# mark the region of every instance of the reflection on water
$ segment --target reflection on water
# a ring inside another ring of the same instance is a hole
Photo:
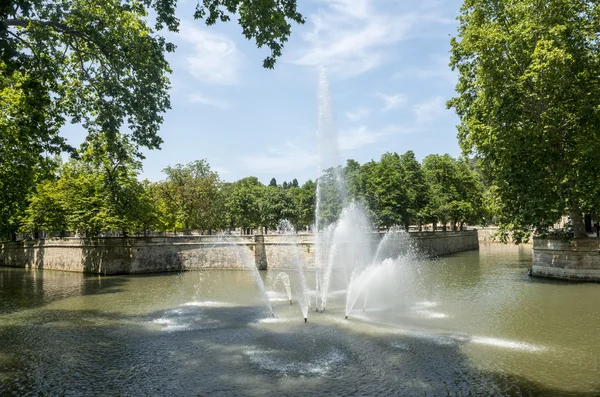
[[[393,301],[357,307],[345,321],[345,292],[330,295],[326,314],[309,312],[309,324],[304,324],[297,300],[291,306],[281,288],[269,292],[277,318],[269,317],[250,273],[241,271],[212,271],[148,276],[90,277],[74,273],[0,268],[0,395],[267,395],[459,395],[470,394],[525,395],[594,395],[600,393],[600,285],[551,282],[527,278],[525,270],[531,263],[530,247],[488,245],[477,251],[411,264],[410,286],[403,282]],[[308,274],[307,285],[315,285],[314,274]],[[291,274],[290,283],[298,282]]]

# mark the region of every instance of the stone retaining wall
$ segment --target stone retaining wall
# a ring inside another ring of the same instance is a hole
[[[535,238],[533,245],[533,256],[532,275],[537,276],[584,281],[600,281],[600,241],[596,239],[580,239],[569,242],[565,242],[561,240],[545,239],[541,239]]]
[[[72,238],[0,243],[0,266],[50,269],[98,274],[127,274],[212,269],[243,269],[255,263],[261,269],[281,269],[288,268],[299,261],[303,267],[310,270],[315,268],[313,236],[309,235],[286,236],[282,235],[255,235],[251,236],[200,236],[133,238],[108,238],[84,239]],[[463,231],[461,232],[432,232],[410,233],[414,246],[425,256],[439,256],[472,249],[478,249],[477,231]]]

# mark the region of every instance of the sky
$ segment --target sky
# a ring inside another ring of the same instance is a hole
[[[298,11],[306,17],[305,25],[292,24],[292,35],[273,71],[262,68],[262,61],[270,53],[244,38],[235,20],[209,27],[192,17],[196,0],[179,1],[177,14],[181,21],[180,33],[165,33],[167,39],[177,45],[176,52],[167,56],[172,69],[171,109],[165,115],[160,135],[164,141],[160,151],[146,151],[141,177],[156,181],[164,179],[163,168],[205,158],[224,181],[233,181],[249,176],[256,176],[265,184],[275,177],[279,183],[297,178],[300,183],[317,177],[317,89],[320,67],[326,71],[331,92],[333,118],[338,135],[339,159],[355,159],[361,163],[379,159],[383,153],[414,151],[419,160],[432,153],[460,156],[456,135],[458,119],[453,110],[446,110],[446,101],[455,95],[456,74],[448,66],[451,37],[456,31],[461,0],[298,0]],[[81,144],[86,133],[78,126],[68,126],[63,132],[71,144]]]

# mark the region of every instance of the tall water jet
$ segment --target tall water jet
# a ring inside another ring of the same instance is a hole
[[[290,249],[285,251],[289,253],[280,259],[284,265],[290,266],[296,272],[298,283],[294,284],[297,297],[304,320],[307,321],[308,314],[308,310],[310,306],[310,299],[306,279],[304,274],[303,263],[301,256],[301,248],[298,244],[298,239],[296,231],[293,225],[287,220],[281,220],[278,225],[277,230],[278,234],[285,236],[285,243],[289,245]]]
[[[328,247],[330,243],[328,236],[333,232],[331,224],[335,222],[335,217],[341,210],[347,195],[338,153],[338,141],[337,132],[334,124],[332,110],[332,102],[325,70],[321,68],[319,77],[318,90],[318,126],[317,135],[318,155],[319,159],[317,173],[317,182],[314,237],[316,266],[318,274],[326,278],[329,274],[328,267],[330,261]],[[321,311],[325,310],[326,298],[328,291],[328,281],[321,279],[319,291],[321,300]]]

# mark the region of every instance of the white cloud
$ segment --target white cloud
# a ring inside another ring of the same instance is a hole
[[[415,117],[415,123],[421,125],[428,124],[451,112],[446,108],[446,104],[444,98],[440,96],[436,96],[429,99],[425,101],[415,104],[412,108],[413,113]]]
[[[382,112],[386,112],[398,108],[406,103],[408,99],[404,95],[400,94],[388,95],[380,93],[374,94],[384,101],[384,107],[382,108]]]
[[[413,132],[412,130],[393,125],[388,126],[380,130],[371,130],[363,125],[359,127],[342,134],[339,138],[339,146],[340,150],[351,150],[383,141],[388,137],[396,134]]]
[[[346,112],[346,117],[351,121],[355,122],[369,116],[371,112],[371,109],[365,108],[358,108],[353,111],[350,111]]]
[[[189,101],[196,104],[200,104],[214,107],[216,108],[225,110],[231,108],[230,104],[226,101],[216,98],[210,98],[198,93],[193,93],[188,96]]]
[[[181,24],[179,36],[187,42],[191,43],[193,50],[191,54],[186,57],[188,72],[196,79],[202,82],[207,83],[225,85],[233,84],[237,82],[242,59],[242,54],[237,50],[234,41],[223,35],[208,32],[185,22]]]
[[[404,5],[400,2],[396,4],[388,1],[383,4],[374,0],[321,0],[319,10],[307,18],[314,28],[303,37],[308,46],[295,58],[295,63],[310,66],[323,66],[338,77],[347,77],[359,74],[377,67],[398,50],[390,51],[390,47],[399,42],[414,36],[420,29],[427,33],[427,26],[436,25],[433,23],[448,23],[445,19],[436,15],[437,10],[434,4],[427,2],[417,6]]]
[[[282,173],[302,170],[309,168],[316,168],[318,161],[318,156],[312,151],[308,151],[300,147],[292,142],[288,141],[281,147],[276,147],[270,148],[267,154],[258,154],[241,157],[241,162],[246,170],[267,173],[267,172],[274,173],[272,172]]]

